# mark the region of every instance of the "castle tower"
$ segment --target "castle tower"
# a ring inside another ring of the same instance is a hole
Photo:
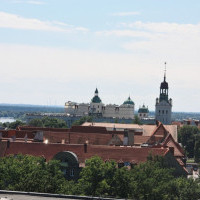
[[[139,120],[140,119],[148,118],[149,116],[149,112],[148,107],[145,107],[144,103],[143,106],[139,108],[138,113]]]
[[[160,93],[159,98],[156,98],[155,112],[155,116],[156,120],[157,120],[163,123],[164,124],[171,124],[171,120],[172,104],[172,98],[168,99],[168,88],[169,90],[168,83],[166,81],[166,61],[165,64],[165,68],[164,77],[164,81],[161,83],[160,88]]]
[[[99,96],[98,95],[98,89],[96,88],[94,95],[94,96],[91,100],[89,114],[92,115],[102,116],[102,110],[103,104]]]

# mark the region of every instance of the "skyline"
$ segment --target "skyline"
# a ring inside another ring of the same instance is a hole
[[[155,110],[155,101],[159,94],[159,88],[164,76],[164,63],[167,62],[167,74],[166,79],[169,84],[169,96],[173,101],[173,111],[200,112],[200,94],[198,94],[198,86],[200,82],[198,74],[200,70],[198,65],[200,61],[198,53],[200,48],[200,2],[196,0],[189,1],[183,0],[169,1],[151,0],[127,0],[123,1],[117,0],[101,1],[83,0],[58,0],[0,0],[0,67],[1,71],[0,80],[1,88],[0,103],[51,105],[59,105],[64,106],[65,101],[85,102],[89,102],[93,96],[96,86],[99,91],[99,95],[103,103],[122,104],[130,96],[135,103],[135,111],[144,103],[151,110]]]

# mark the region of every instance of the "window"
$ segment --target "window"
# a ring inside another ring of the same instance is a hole
[[[168,110],[166,110],[166,114],[168,114]]]
[[[67,172],[66,168],[65,167],[64,169],[60,170],[62,171],[65,176]]]
[[[162,114],[164,114],[164,110],[162,110]]]
[[[74,169],[71,169],[70,172],[70,176],[73,177],[74,175]]]

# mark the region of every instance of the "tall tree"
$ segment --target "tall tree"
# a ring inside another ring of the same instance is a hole
[[[181,142],[183,146],[186,151],[187,155],[189,158],[193,158],[194,156],[194,152],[195,140],[196,136],[200,134],[200,133],[199,129],[195,126],[184,125],[184,126],[179,129],[178,133],[179,137],[178,137],[180,144]]]

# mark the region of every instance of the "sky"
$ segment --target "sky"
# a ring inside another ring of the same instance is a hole
[[[194,0],[76,0],[0,0],[0,103],[48,105],[63,105],[68,101],[89,103],[97,86],[103,104],[122,104],[130,96],[134,102],[136,110],[144,104],[151,110],[155,110],[155,100],[159,95],[159,88],[164,76],[164,63],[167,62],[167,81],[169,85],[169,97],[173,99],[173,111],[194,112],[200,112],[200,75],[200,0]]]

